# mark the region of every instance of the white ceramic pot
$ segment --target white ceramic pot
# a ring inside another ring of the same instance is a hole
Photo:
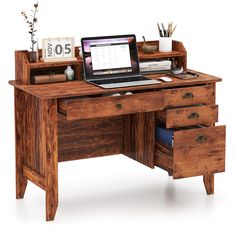
[[[172,50],[172,38],[170,37],[160,37],[159,42],[159,51],[162,52],[171,52]]]

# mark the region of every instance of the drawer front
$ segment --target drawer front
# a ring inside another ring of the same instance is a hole
[[[215,127],[209,127],[178,131],[174,131],[173,164],[173,178],[179,178],[202,175],[209,173],[213,173],[222,172],[225,170],[225,126],[221,126]]]
[[[165,124],[166,128],[172,128],[188,126],[204,124],[209,124],[214,123],[218,121],[218,106],[216,105],[212,105],[210,106],[199,106],[185,107],[173,109],[169,109],[162,111],[158,111],[157,114],[157,119],[161,121],[161,122]]]
[[[165,103],[165,107],[170,107],[187,106],[199,104],[212,105],[215,103],[215,97],[214,86],[212,85],[206,85],[208,86],[203,86],[191,87],[174,89],[164,90],[163,91]]]
[[[82,99],[63,99],[59,101],[59,112],[67,116],[67,120],[73,120],[93,118],[104,117],[134,113],[156,111],[164,108],[164,104],[163,95],[162,91],[153,92],[139,93],[131,95],[116,96],[106,97],[102,97]]]

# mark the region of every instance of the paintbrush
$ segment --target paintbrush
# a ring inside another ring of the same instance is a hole
[[[161,23],[162,28],[164,33],[164,37],[168,36],[165,34],[167,33],[163,23]]]
[[[176,24],[171,33],[171,37],[172,35],[175,30],[177,25]]]
[[[157,23],[158,28],[160,37],[163,37],[162,31],[160,27],[159,23]]]

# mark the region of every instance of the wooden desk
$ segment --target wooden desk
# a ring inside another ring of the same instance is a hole
[[[58,206],[58,162],[116,154],[123,154],[151,168],[159,167],[165,170],[175,179],[202,175],[207,194],[214,194],[214,173],[223,172],[225,168],[225,126],[214,126],[218,118],[218,108],[215,104],[215,84],[222,79],[201,73],[199,78],[188,80],[181,80],[173,77],[173,82],[153,85],[111,89],[103,89],[89,84],[83,81],[66,82],[57,84],[35,85],[30,84],[30,68],[34,69],[38,67],[27,62],[24,51],[16,52],[16,80],[8,82],[15,87],[15,121],[16,143],[16,199],[23,199],[28,179],[46,192],[46,220],[53,220]],[[160,124],[164,127],[174,129],[173,139],[175,144],[171,148],[155,140],[155,128]],[[124,91],[132,91],[134,95],[123,95],[118,97],[102,96],[114,92],[122,92]],[[202,124],[202,128],[185,129],[184,127]],[[38,64],[44,68],[50,68],[50,64]],[[161,75],[153,74],[151,78],[157,79]],[[77,73],[81,70],[77,68]],[[178,56],[182,57],[181,52]]]

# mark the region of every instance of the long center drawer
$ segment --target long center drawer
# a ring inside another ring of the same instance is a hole
[[[130,114],[134,113],[155,111],[159,110],[164,109],[164,102],[163,95],[162,91],[158,91],[154,92],[149,92],[139,93],[131,95],[111,96],[101,97],[85,98],[63,99],[59,100],[59,112],[65,115],[67,120],[73,120],[93,118],[113,116],[117,115]]]

